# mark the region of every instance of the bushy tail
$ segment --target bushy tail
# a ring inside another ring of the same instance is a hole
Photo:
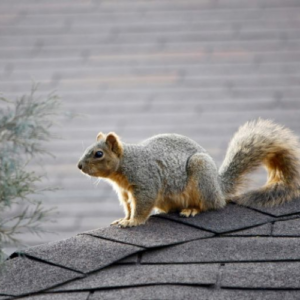
[[[300,196],[300,146],[297,137],[288,129],[267,120],[258,119],[247,123],[240,128],[234,136],[229,145],[225,159],[219,171],[222,188],[225,195],[226,199],[245,205],[258,204],[268,206],[278,205],[297,197]],[[241,187],[245,186],[246,180],[246,175],[260,166],[262,164],[265,166],[268,172],[267,184],[258,190],[247,192],[243,194],[237,195]]]

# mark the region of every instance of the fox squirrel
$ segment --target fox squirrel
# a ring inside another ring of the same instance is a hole
[[[180,215],[185,217],[194,216],[202,211],[223,208],[229,200],[242,205],[260,204],[267,206],[279,205],[300,195],[300,149],[297,137],[288,129],[267,120],[258,119],[247,123],[239,128],[230,143],[223,163],[218,170],[213,160],[202,147],[189,138],[175,134],[159,134],[138,144],[124,144],[115,133],[104,134],[99,132],[96,143],[87,148],[78,164],[79,170],[91,176],[105,178],[115,186],[125,210],[125,217],[112,223],[121,227],[137,226],[146,222],[153,208],[158,208],[161,212],[180,211]],[[268,172],[268,179],[265,186],[257,190],[239,194],[240,188],[245,186],[246,180],[245,175],[257,168],[262,164],[265,166]]]

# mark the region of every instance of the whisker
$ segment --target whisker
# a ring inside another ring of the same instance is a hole
[[[97,187],[98,186],[101,180],[101,178],[97,178],[94,183]]]

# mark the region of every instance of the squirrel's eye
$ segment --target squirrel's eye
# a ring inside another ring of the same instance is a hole
[[[95,153],[95,157],[99,158],[103,157],[103,152],[102,151],[98,151]]]

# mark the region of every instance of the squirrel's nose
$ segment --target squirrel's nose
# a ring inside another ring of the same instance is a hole
[[[78,167],[81,171],[82,167],[82,163],[80,161],[78,164]]]

